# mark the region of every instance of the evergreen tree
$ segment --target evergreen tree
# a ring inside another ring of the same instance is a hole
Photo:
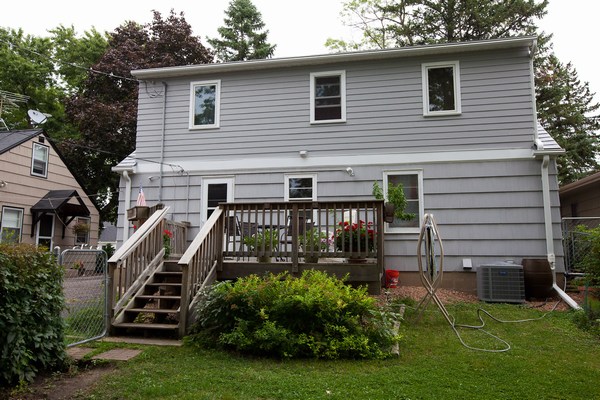
[[[218,59],[225,62],[230,61],[239,61],[255,59],[263,59],[272,57],[276,46],[268,43],[267,40],[268,30],[260,32],[265,26],[260,13],[250,0],[232,0],[228,8],[225,12],[226,16],[224,19],[225,26],[219,27],[218,32],[221,38],[209,38],[208,41],[210,45],[214,47]]]
[[[351,0],[344,3],[342,14],[345,24],[362,31],[362,39],[358,42],[349,42],[339,39],[328,39],[326,44],[331,50],[338,51],[364,49],[488,39],[536,33],[535,18],[542,18],[546,13],[547,0],[448,0]],[[570,63],[563,65],[551,51],[550,37],[540,32],[538,42],[540,49],[535,60],[536,99],[539,119],[546,130],[566,150],[566,154],[558,158],[558,177],[561,184],[569,183],[598,169],[600,118],[596,113],[600,105],[594,102],[587,82],[582,83],[578,78],[576,71]]]

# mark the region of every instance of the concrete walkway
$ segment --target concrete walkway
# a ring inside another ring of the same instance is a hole
[[[181,346],[182,342],[179,340],[159,339],[141,338],[117,337],[105,337],[100,341],[116,343],[124,343],[148,345],[161,346]],[[91,358],[94,360],[127,361],[139,355],[144,350],[121,348],[116,348],[96,355]],[[77,362],[96,349],[93,348],[82,346],[75,346],[67,349],[67,354]]]

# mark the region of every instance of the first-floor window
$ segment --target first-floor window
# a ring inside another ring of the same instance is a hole
[[[316,201],[317,197],[316,186],[316,174],[309,174],[305,175],[285,175],[285,201]]]
[[[89,243],[90,223],[90,219],[83,217],[78,217],[75,224],[73,228],[75,236],[75,244],[85,244]]]
[[[4,243],[19,243],[21,239],[23,216],[23,210],[18,208],[4,207],[2,209],[1,232],[1,236],[0,241]]]
[[[422,186],[422,175],[420,171],[390,171],[384,173],[384,194],[387,195],[387,190],[391,182],[394,185],[402,184],[407,205],[404,211],[407,214],[412,214],[413,218],[409,220],[404,220],[396,218],[392,223],[387,224],[387,231],[393,233],[411,232],[419,229],[423,215]]]

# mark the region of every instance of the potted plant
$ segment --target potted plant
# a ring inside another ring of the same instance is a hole
[[[396,184],[390,182],[388,185],[387,196],[384,196],[383,190],[376,180],[373,184],[372,195],[378,200],[385,200],[384,207],[384,216],[385,222],[392,223],[395,218],[405,221],[409,221],[415,218],[415,214],[404,212],[407,205],[407,203],[402,183]]]
[[[373,223],[371,222],[366,223],[361,220],[356,223],[351,223],[347,221],[340,222],[338,227],[335,232],[333,238],[337,251],[352,252],[356,254],[351,256],[349,258],[351,262],[364,262],[366,253],[374,252],[377,238],[377,233],[373,228]]]
[[[76,270],[77,272],[77,276],[83,276],[85,273],[85,266],[83,262],[84,261],[78,260],[74,262],[72,268]]]
[[[319,253],[328,251],[333,241],[331,237],[325,232],[320,231],[318,228],[311,228],[301,235],[298,241],[304,252],[304,258],[306,263],[317,263],[319,260]]]
[[[257,254],[258,262],[267,263],[271,262],[271,256],[272,250],[276,249],[279,243],[279,231],[274,229],[265,229],[249,236],[244,237],[243,242],[247,246],[248,250]]]

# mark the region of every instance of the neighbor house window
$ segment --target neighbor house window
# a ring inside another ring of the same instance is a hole
[[[310,113],[310,119],[311,123],[321,123],[344,122],[346,119],[345,71],[332,71],[328,72],[311,73],[310,76],[310,104],[311,108]]]
[[[0,242],[7,243],[19,243],[21,240],[22,227],[23,219],[23,209],[18,208],[6,207],[2,207],[2,216],[0,232],[1,232]]]
[[[83,217],[78,217],[75,222],[74,228],[75,240],[75,244],[85,244],[89,243],[90,227],[91,219]]]
[[[306,175],[285,175],[285,201],[316,201],[317,197],[316,185],[317,183],[316,174],[310,174]]]
[[[32,156],[32,160],[31,173],[32,175],[46,178],[48,170],[48,161],[49,149],[47,146],[37,143],[33,143]]]
[[[423,214],[422,185],[422,175],[421,171],[389,171],[384,173],[383,190],[386,195],[390,182],[396,185],[402,184],[407,205],[404,211],[408,214],[412,214],[413,218],[409,220],[396,219],[391,223],[386,224],[386,231],[392,233],[414,232],[419,230]]]
[[[190,128],[191,129],[200,129],[219,128],[220,104],[220,80],[215,81],[191,82],[191,89]]]
[[[430,63],[422,65],[424,116],[447,115],[453,115],[460,114],[461,110],[460,97],[460,83],[459,62]]]

